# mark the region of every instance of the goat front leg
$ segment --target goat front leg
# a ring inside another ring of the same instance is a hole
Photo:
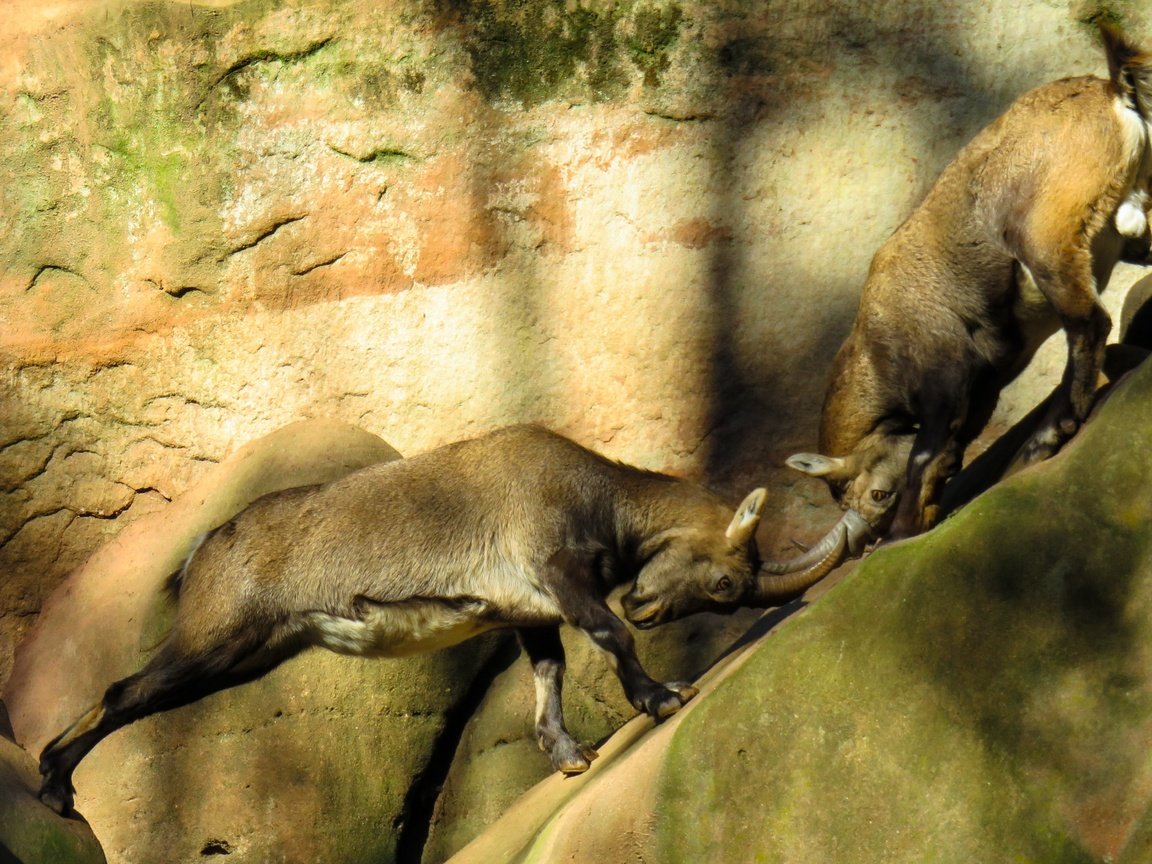
[[[926,408],[908,458],[905,487],[896,506],[896,514],[884,540],[893,541],[917,535],[934,527],[940,516],[940,500],[944,485],[959,469],[962,446],[956,437],[967,416],[966,401],[959,406],[953,399],[941,397],[925,401]],[[958,384],[953,392],[964,393],[965,389]]]
[[[635,708],[660,720],[672,715],[698,693],[696,688],[684,682],[660,683],[647,674],[636,655],[633,637],[624,622],[613,613],[598,592],[599,566],[597,551],[566,549],[552,556],[547,569],[547,580],[558,602],[565,621],[586,633],[595,645],[605,654],[622,684],[626,697]]]
[[[565,654],[558,627],[518,628],[517,636],[532,665],[536,695],[536,707],[535,728],[540,749],[549,754],[554,769],[565,774],[578,774],[586,771],[598,754],[592,747],[583,746],[573,739],[564,724],[562,702],[562,684],[565,667]]]
[[[651,678],[642,667],[636,655],[633,638],[626,626],[606,605],[584,609],[573,623],[587,634],[598,648],[607,656],[623,687],[626,696],[633,707],[659,720],[665,719],[675,713],[699,691],[686,682],[661,683]]]

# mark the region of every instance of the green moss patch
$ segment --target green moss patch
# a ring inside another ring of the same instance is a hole
[[[459,20],[465,33],[464,46],[470,57],[477,85],[488,99],[511,99],[530,106],[562,95],[599,102],[622,95],[638,76],[646,86],[657,86],[670,63],[669,57],[678,40],[684,15],[677,3],[568,3],[563,0],[541,3],[518,2],[514,0],[485,0],[473,3],[442,3],[446,11]]]

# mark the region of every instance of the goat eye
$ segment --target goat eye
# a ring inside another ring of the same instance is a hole
[[[871,497],[874,503],[881,503],[883,502],[892,496],[893,492],[888,490],[877,490],[871,490]]]

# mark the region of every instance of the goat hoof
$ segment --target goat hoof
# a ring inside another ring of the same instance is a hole
[[[662,687],[656,692],[642,700],[642,709],[659,722],[673,715],[698,692],[696,688],[684,682],[675,682]]]
[[[686,682],[669,682],[666,686],[677,694],[680,698],[681,703],[683,704],[698,695],[699,691],[696,687]]]
[[[1021,467],[1027,466],[1041,462],[1053,456],[1059,449],[1062,442],[1067,436],[1061,432],[1063,422],[1057,426],[1042,430],[1035,434],[1022,448],[1014,461]]]
[[[62,784],[48,780],[42,785],[38,796],[40,801],[46,806],[62,817],[71,817],[73,813],[74,800],[72,791]]]
[[[565,741],[558,741],[550,754],[554,769],[566,775],[575,775],[583,773],[589,769],[591,761],[598,757],[597,751],[593,748],[580,745],[570,738]]]

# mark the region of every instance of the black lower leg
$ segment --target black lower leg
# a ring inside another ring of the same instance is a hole
[[[259,641],[237,641],[219,646],[195,656],[185,657],[168,642],[142,670],[109,686],[101,701],[43,749],[40,760],[41,785],[40,798],[60,814],[69,814],[73,806],[72,775],[79,762],[107,735],[146,716],[187,704],[211,693],[257,677],[277,662],[279,658],[268,653],[266,662],[252,663]]]
[[[106,736],[130,721],[108,710],[109,697],[106,693],[104,700],[87,712],[59,736],[47,745],[42,752],[39,763],[39,772],[43,776],[39,797],[47,805],[62,815],[70,815],[73,809],[74,791],[72,783],[72,775],[79,762]]]
[[[517,630],[517,635],[532,664],[536,694],[535,730],[540,748],[548,753],[555,769],[568,774],[580,773],[588,769],[591,761],[597,755],[594,749],[580,745],[571,737],[564,723],[562,703],[562,685],[565,666],[565,654],[557,626]]]
[[[1088,308],[1083,308],[1075,314],[1062,313],[1062,324],[1067,335],[1068,357],[1062,381],[1043,423],[1019,454],[1015,462],[1025,465],[1041,461],[1055,454],[1087,418],[1094,403],[1100,373],[1103,367],[1107,337],[1111,327],[1111,318],[1096,301]]]
[[[543,575],[558,601],[565,621],[585,632],[610,659],[628,698],[634,707],[661,719],[675,712],[697,692],[687,685],[666,686],[649,677],[636,657],[633,638],[627,628],[606,604],[597,587],[598,569],[598,550],[563,549],[552,556]]]
[[[635,652],[634,641],[625,624],[605,607],[602,615],[597,615],[591,625],[583,628],[597,646],[610,657],[628,699],[635,708],[659,719],[667,717],[679,710],[698,691],[686,684],[666,685],[651,678],[641,665]]]
[[[926,400],[925,415],[916,434],[906,470],[905,483],[887,539],[895,540],[916,535],[933,527],[938,518],[940,497],[944,483],[958,469],[959,455],[956,434],[965,421],[966,412],[949,399]]]

